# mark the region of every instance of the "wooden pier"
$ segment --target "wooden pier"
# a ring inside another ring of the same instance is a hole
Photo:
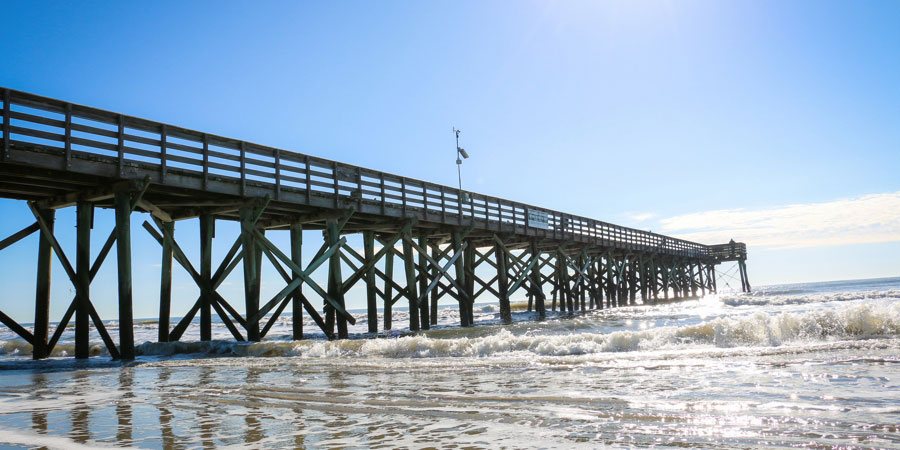
[[[2,147],[0,151],[0,197],[27,201],[35,222],[0,242],[0,250],[33,233],[39,233],[34,325],[30,331],[0,311],[0,321],[33,346],[34,359],[48,357],[74,315],[76,359],[89,357],[89,327],[93,324],[113,358],[134,359],[132,296],[131,213],[148,213],[142,227],[160,243],[162,264],[159,305],[159,342],[178,341],[199,313],[200,340],[211,340],[212,314],[216,314],[236,340],[260,341],[290,305],[294,339],[304,338],[302,315],[309,315],[329,339],[346,338],[355,318],[345,310],[345,294],[358,283],[365,284],[368,332],[378,332],[378,306],[384,308],[382,329],[393,328],[391,309],[399,301],[409,307],[409,330],[423,330],[436,323],[438,299],[449,297],[458,301],[461,326],[473,326],[473,303],[497,299],[502,322],[512,322],[510,299],[517,293],[527,296],[529,309],[542,319],[548,309],[571,313],[667,299],[691,298],[716,290],[715,264],[737,260],[743,291],[749,291],[745,244],[733,242],[710,246],[387,173],[2,88]],[[91,282],[114,247],[118,272],[118,343],[112,337],[91,301]],[[56,257],[76,292],[55,330],[50,327],[51,261]],[[187,272],[201,292],[187,314],[177,323],[171,324],[172,271],[178,266]],[[54,236],[55,210],[75,206],[77,221],[77,240],[73,262]],[[238,221],[241,229],[221,263],[212,264],[216,220]],[[91,255],[93,208],[114,208],[116,219],[98,255]],[[199,238],[200,260],[190,260],[175,237],[177,221],[199,218],[199,236],[179,236],[180,240]],[[244,314],[216,290],[239,265],[243,268]],[[285,286],[272,299],[260,299],[261,265],[272,264]],[[323,238],[312,261],[301,261],[302,230],[321,230]],[[279,248],[267,237],[278,230],[290,233],[290,248]],[[363,253],[346,243],[350,234],[362,234]],[[327,271],[327,283],[320,285],[312,275],[318,270]]]

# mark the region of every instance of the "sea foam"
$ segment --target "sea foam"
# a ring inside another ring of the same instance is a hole
[[[774,295],[764,292],[744,294],[723,295],[719,297],[722,303],[729,306],[740,306],[789,305],[815,303],[838,302],[858,300],[881,299],[900,299],[900,290],[892,289],[892,290],[844,292],[814,293],[799,295],[786,295],[782,294]]]
[[[564,356],[611,352],[649,351],[704,347],[768,347],[807,342],[812,343],[850,339],[895,337],[900,335],[900,303],[878,305],[862,304],[836,310],[770,315],[759,313],[739,318],[719,318],[698,324],[679,327],[663,327],[637,331],[622,331],[610,333],[528,334],[515,334],[504,328],[488,336],[435,339],[424,334],[392,338],[327,341],[270,341],[250,344],[221,341],[202,343],[144,343],[138,347],[138,353],[144,355],[168,355],[185,352],[243,356],[291,356],[311,358],[331,357],[336,358],[380,357],[385,358],[484,357],[519,354],[523,355]]]

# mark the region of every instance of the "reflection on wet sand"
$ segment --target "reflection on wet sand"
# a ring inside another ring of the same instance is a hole
[[[215,448],[214,438],[216,430],[216,425],[219,419],[217,412],[214,405],[203,403],[205,404],[197,405],[197,420],[200,430],[201,445],[207,449]],[[204,366],[199,369],[196,386],[200,389],[210,386],[213,381],[213,368]]]
[[[159,401],[157,404],[159,422],[161,435],[162,447],[166,449],[178,449],[183,448],[177,443],[178,439],[173,430],[172,423],[174,416],[171,411],[171,400],[169,395],[159,395]],[[173,371],[167,367],[162,367],[157,371],[158,375],[158,379],[157,388],[162,392],[167,387]]]
[[[36,410],[31,413],[32,428],[35,432],[43,435],[48,433],[48,422],[47,413],[43,410]],[[46,374],[40,373],[34,373],[31,378],[33,387],[31,398],[36,399],[41,395],[42,395],[47,388],[47,378]],[[46,450],[48,447],[38,447],[39,450]]]
[[[245,385],[245,392],[247,392],[246,401],[247,410],[244,417],[244,421],[246,426],[244,436],[244,444],[251,444],[261,441],[264,437],[262,426],[260,420],[261,413],[260,409],[256,406],[259,402],[257,398],[251,395],[256,386],[261,382],[259,380],[261,371],[259,367],[254,366],[246,368]]]
[[[75,443],[85,444],[91,439],[90,428],[90,414],[92,406],[81,396],[77,396],[74,407],[71,412],[71,424],[70,437]],[[76,371],[73,377],[73,385],[76,392],[91,392],[93,388],[91,385],[89,372],[85,371]]]
[[[118,424],[116,436],[116,443],[123,446],[129,446],[133,444],[132,403],[134,398],[133,389],[133,368],[123,368],[119,374],[119,388],[121,395],[117,402],[115,410]]]
[[[293,445],[294,449],[302,449],[306,448],[305,437],[305,424],[302,404],[298,402],[293,402],[291,409],[293,413],[293,421],[290,425],[293,433]],[[296,383],[302,383],[306,375],[299,369],[299,368],[288,372],[289,376]]]

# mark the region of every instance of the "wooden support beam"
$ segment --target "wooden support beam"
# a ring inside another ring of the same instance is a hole
[[[535,308],[538,314],[540,320],[546,318],[546,310],[545,303],[546,297],[543,290],[542,281],[540,270],[541,265],[539,263],[529,274],[530,278],[531,290],[534,294]],[[531,251],[535,259],[540,262],[541,258],[540,257],[541,253],[535,240],[531,240]]]
[[[168,213],[152,203],[144,199],[140,199],[136,205],[153,216],[164,222],[172,222],[173,220],[172,216]]]
[[[495,253],[497,267],[498,289],[498,296],[501,322],[505,324],[512,324],[510,299],[509,296],[509,284],[508,257],[507,252],[502,243],[498,241]]]
[[[411,236],[407,235],[403,237],[403,249],[404,269],[406,280],[407,297],[409,301],[409,327],[411,331],[417,331],[420,329],[419,318],[419,300],[417,292],[415,269],[415,263],[413,255],[413,244]]]
[[[341,271],[341,247],[344,241],[339,237],[340,229],[338,223],[338,219],[326,219],[326,239],[330,247],[337,246],[329,261],[329,274],[328,295],[343,309],[345,304],[344,293],[342,286],[343,281]],[[326,322],[330,326],[337,318],[337,328],[338,338],[343,339],[348,337],[346,314],[336,317],[334,308],[329,308],[326,304]]]
[[[49,340],[52,261],[52,249],[49,241],[43,236],[39,236],[35,298],[34,337],[31,343],[33,347],[32,359],[41,359],[50,356]],[[40,215],[52,233],[54,229],[55,211],[51,209],[38,209]],[[40,227],[36,221],[32,226],[39,231]]]
[[[408,244],[411,250],[414,250],[432,266],[441,268],[441,265],[428,254],[427,250],[413,241],[412,238],[407,236],[408,237],[404,237],[404,244]],[[447,271],[450,267],[449,265],[439,271],[440,276],[444,277],[452,286],[465,295],[463,288]],[[459,250],[451,257],[451,261],[458,260],[458,256],[468,247],[468,243],[464,242]],[[425,305],[425,293],[423,293],[421,297],[416,298],[417,304],[421,305]]]
[[[6,326],[12,331],[27,342],[33,346],[35,342],[35,338],[33,334],[29,331],[23,327],[10,317],[0,311],[0,323],[2,323]],[[34,359],[38,359],[36,356]]]
[[[252,342],[257,342],[261,339],[260,330],[260,320],[258,316],[261,284],[260,276],[261,272],[261,250],[258,249],[254,231],[256,231],[256,221],[258,217],[256,209],[252,206],[241,207],[240,214],[241,238],[244,256],[243,260],[244,276],[244,285],[247,339]],[[264,229],[259,232],[264,233]]]
[[[212,307],[216,312],[220,319],[232,335],[237,341],[244,341],[244,338],[228,315],[223,306],[228,304],[223,301],[219,295],[214,292],[214,298],[211,304]],[[236,312],[234,316],[237,316]]]
[[[334,308],[338,314],[345,318],[351,324],[356,324],[355,318],[344,309],[343,305],[337,302],[310,277],[310,273],[318,267],[316,260],[305,270],[291,261],[282,251],[257,230],[257,237],[258,241],[262,246],[264,252],[269,253],[274,256],[294,273],[300,277],[306,284],[310,288],[324,299],[327,304]],[[333,257],[333,253],[339,250],[342,245],[347,241],[342,236],[337,243],[329,248],[322,258],[329,258]]]
[[[218,287],[243,258],[243,250],[239,251],[241,242],[240,236],[232,246],[213,275],[206,277],[195,269],[174,238],[174,227],[171,223],[163,222],[157,218],[152,218],[162,232],[162,234],[146,221],[142,225],[163,248],[165,257],[167,247],[171,251],[171,255],[188,273],[202,292],[196,303],[182,319],[171,332],[163,331],[163,325],[168,328],[168,314],[161,314],[160,336],[167,332],[168,341],[178,341],[197,312],[201,310],[201,340],[204,336],[203,327],[204,323],[202,311],[205,296],[208,300],[208,308],[215,308],[217,312],[223,310],[229,313],[234,320],[246,327],[246,321],[215,291]],[[210,244],[214,232],[214,222],[210,224],[201,219],[201,266],[204,259],[204,235],[209,235]],[[208,269],[211,273],[211,258]],[[221,308],[216,308],[214,303],[218,303]],[[223,322],[230,319],[225,315]],[[171,267],[168,271],[170,278],[171,274]],[[161,301],[161,309],[165,306]]]
[[[164,237],[162,244],[161,277],[160,290],[159,318],[158,331],[158,342],[169,342],[170,335],[169,332],[171,313],[172,285],[172,273],[173,251],[171,240]],[[164,227],[163,234],[170,236],[174,235],[174,230],[175,222],[166,222],[161,225]]]
[[[85,359],[89,357],[90,347],[89,343],[90,287],[90,233],[92,225],[93,205],[86,202],[77,202],[76,213],[76,279],[75,342],[75,358],[80,359]]]
[[[613,307],[617,306],[617,300],[614,277],[614,257],[612,252],[607,252],[605,257],[606,263],[606,283],[607,305],[609,307]]]
[[[302,307],[324,333],[328,339],[333,339],[336,337],[328,330],[324,320],[315,308],[305,296],[300,288],[303,282],[302,278],[293,273],[289,275],[287,271],[282,267],[272,252],[263,252],[282,277],[282,278],[289,286],[284,290],[286,296],[291,292],[295,295],[299,296]],[[306,270],[307,273],[311,273],[327,261],[330,257],[334,249],[323,248],[322,252],[317,254]],[[262,316],[270,310],[271,304],[281,298],[281,294],[277,294],[275,298],[259,310]],[[264,337],[271,326],[277,318],[278,312],[272,316],[261,333]],[[298,267],[302,267],[298,249],[297,258],[293,258],[293,250],[291,261]],[[279,309],[284,308],[287,302],[293,297],[285,297],[279,307]],[[301,280],[295,284],[295,278]],[[292,286],[297,287],[290,292]]]
[[[384,256],[390,253],[397,253],[395,246],[405,234],[408,234],[411,229],[411,224],[408,223],[401,228],[401,230],[388,239],[376,239],[383,246],[371,259],[367,258],[358,258],[364,264],[360,269],[344,281],[342,289],[346,292],[360,279],[365,276],[365,274],[370,268],[375,266]]]
[[[367,298],[367,324],[369,333],[377,333],[378,329],[377,300],[377,289],[374,265],[365,269],[365,278]],[[375,259],[375,253],[374,249],[375,237],[374,232],[370,231],[363,232],[364,250],[364,256],[366,261],[371,261]]]
[[[704,273],[703,275],[704,268],[701,261],[696,263],[697,267],[697,273],[698,281],[702,297],[706,295],[706,286],[704,282]]]
[[[474,284],[470,284],[468,281],[467,269],[474,263],[474,249],[465,250],[462,234],[459,230],[454,230],[451,235],[452,247],[456,253],[465,252],[463,258],[457,258],[455,265],[455,274],[459,285],[463,286],[466,291],[469,291],[471,285],[471,293],[474,294]],[[460,322],[461,326],[465,327],[473,325],[472,317],[470,314],[470,305],[464,301],[459,301]],[[472,258],[468,257],[468,252],[472,252]],[[461,290],[457,294],[464,294]],[[467,298],[471,302],[474,298]]]
[[[131,192],[117,191],[115,198],[115,224],[117,249],[118,291],[119,349],[121,358],[127,360],[133,360],[135,356],[134,347],[134,335],[132,289],[131,223],[132,202],[133,198]]]
[[[291,293],[292,305],[292,337],[295,341],[303,339],[303,319],[302,312],[303,308],[302,281]],[[292,262],[298,266],[302,267],[302,243],[303,239],[302,230],[302,224],[298,222],[292,222],[290,225],[290,235],[291,257]],[[300,279],[294,275],[294,279]]]
[[[561,248],[557,252],[557,262],[559,269],[559,278],[561,290],[561,297],[560,310],[565,309],[569,314],[574,313],[574,298],[571,286],[571,279],[568,270],[569,262],[569,258]],[[564,302],[565,307],[562,306]]]
[[[738,261],[739,271],[741,276],[742,286],[742,292],[751,292],[751,288],[748,277],[746,263],[744,259],[739,259]]]
[[[430,309],[427,300],[428,295],[425,291],[430,283],[428,279],[428,265],[425,259],[429,258],[428,251],[428,239],[424,236],[418,236],[419,255],[417,269],[418,274],[417,278],[419,283],[418,290],[421,294],[421,298],[417,299],[420,313],[420,327],[424,330],[430,329],[431,322],[430,317]]]
[[[477,297],[474,293],[474,289],[476,277],[474,264],[476,252],[473,245],[467,245],[463,248],[464,254],[463,258],[464,264],[465,283],[458,283],[464,287],[465,292],[457,292],[461,298],[461,302],[466,305],[467,315],[469,326],[474,326],[474,304]]]
[[[439,310],[438,305],[440,297],[438,291],[432,289],[430,297],[430,320],[431,325],[436,325],[438,321]],[[440,249],[437,244],[433,242],[430,247],[432,252],[432,258],[437,261],[441,261],[444,257],[440,256],[444,254]],[[438,275],[439,268],[432,266],[431,269],[431,280],[439,279],[439,273]],[[449,251],[450,247],[448,246],[446,250]]]
[[[430,264],[434,273],[430,283],[423,289],[417,300],[420,307],[424,308],[428,308],[427,300],[430,293],[434,292],[435,287],[441,285],[440,280],[443,276],[451,282],[447,286],[447,291],[451,287],[458,289],[462,289],[449,274],[449,270],[464,253],[462,252],[457,252],[442,266],[433,258],[420,254],[420,271],[423,272],[428,269],[422,266],[424,261]],[[422,277],[420,281],[427,281],[427,277]],[[467,245],[467,243],[463,243],[463,251]],[[418,248],[424,250],[420,245]]]
[[[385,283],[383,302],[383,312],[384,330],[392,330],[392,325],[393,285],[393,277],[394,269],[393,265],[394,259],[394,251],[387,251],[385,258],[385,269],[383,278]]]
[[[25,227],[21,230],[0,241],[0,250],[2,250],[13,244],[34,233],[35,232],[40,230],[40,225],[37,222]],[[46,209],[42,209],[43,212]]]
[[[199,222],[200,244],[200,298],[199,302],[200,322],[200,329],[201,341],[210,341],[212,338],[211,308],[214,301],[212,294],[211,278],[212,274],[212,248],[215,229],[215,217],[208,215],[201,215]]]

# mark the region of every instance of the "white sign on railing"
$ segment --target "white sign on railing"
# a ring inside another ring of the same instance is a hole
[[[527,212],[527,223],[529,227],[537,228],[542,229],[549,229],[549,220],[548,213],[544,211],[534,210],[529,209]]]

